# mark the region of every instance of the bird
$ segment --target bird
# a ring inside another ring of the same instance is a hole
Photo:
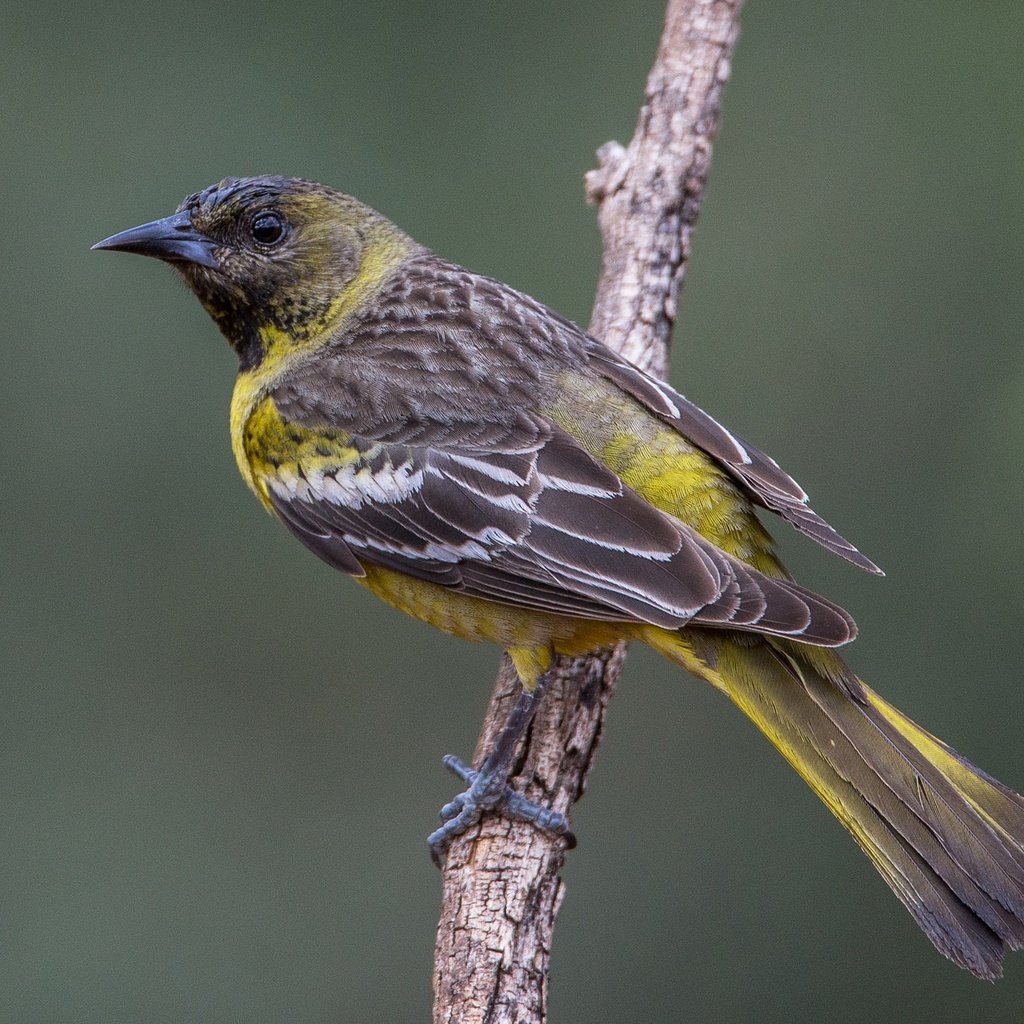
[[[811,509],[806,493],[775,461],[661,381],[640,370],[569,320],[512,287],[442,259],[367,205],[331,187],[293,177],[257,176],[224,179],[184,199],[173,214],[108,237],[92,248],[154,256],[175,268],[240,359],[230,412],[231,444],[242,478],[263,505],[316,555],[400,610],[462,639],[495,643],[506,651],[523,685],[517,703],[479,769],[445,758],[468,787],[441,810],[442,826],[429,837],[435,860],[485,813],[503,813],[574,842],[566,817],[527,800],[509,786],[516,745],[537,707],[555,657],[593,652],[623,640],[642,641],[728,697],[760,729],[849,832],[940,953],[983,979],[999,977],[1005,952],[1024,946],[1024,800],[902,714],[857,676],[838,651],[858,632],[846,610],[794,581],[756,512],[767,509],[838,557],[874,574],[880,569]]]

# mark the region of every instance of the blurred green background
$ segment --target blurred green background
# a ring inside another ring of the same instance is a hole
[[[290,4],[6,4],[0,16],[0,151],[5,183],[3,438],[2,645],[0,1019],[16,1023],[426,1021],[439,880],[422,841],[455,785],[438,764],[444,751],[471,752],[498,658],[399,617],[307,554],[245,493],[225,432],[234,358],[198,305],[157,262],[87,251],[99,237],[170,212],[182,196],[227,174],[278,172],[318,178],[359,195],[444,255],[514,283],[585,323],[596,282],[600,244],[580,183],[600,143],[630,138],[661,23],[662,3],[297,2]],[[780,529],[789,562],[805,582],[846,604],[862,626],[853,662],[887,696],[1007,783],[1024,789],[1024,688],[1020,685],[1024,396],[1021,3],[760,3],[747,7],[677,333],[673,379],[689,396],[776,456],[812,492],[816,507],[890,573],[871,579]],[[974,980],[936,955],[851,841],[748,723],[711,691],[640,650],[631,657],[588,794],[575,815],[581,846],[570,858],[551,981],[552,1021],[1017,1022],[1024,1012],[1024,956],[995,987]]]

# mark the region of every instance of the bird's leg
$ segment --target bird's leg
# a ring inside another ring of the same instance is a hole
[[[442,760],[446,767],[470,785],[440,810],[443,825],[427,838],[433,860],[440,867],[452,841],[479,821],[484,812],[495,810],[509,818],[531,823],[541,829],[566,838],[569,848],[575,847],[575,840],[565,816],[526,799],[508,785],[518,742],[528,727],[546,688],[547,674],[540,677],[532,691],[523,690],[509,715],[490,752],[479,770],[471,769],[456,755],[446,755]]]

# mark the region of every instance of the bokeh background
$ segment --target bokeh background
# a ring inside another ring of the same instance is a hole
[[[599,266],[599,240],[580,185],[600,143],[629,139],[661,24],[662,0],[507,3],[347,2],[126,4],[6,4],[0,14],[0,158],[4,181],[2,441],[0,1020],[25,1023],[426,1021],[439,886],[422,841],[454,785],[438,765],[444,751],[471,752],[498,654],[462,645],[396,615],[307,554],[251,500],[234,469],[225,429],[234,358],[199,307],[158,262],[87,251],[99,237],[170,212],[182,196],[225,175],[278,171],[321,179],[359,195],[445,255],[514,283],[585,323]],[[853,662],[887,696],[1000,778],[1023,789],[1024,357],[1021,346],[1024,7],[1019,4],[751,2],[746,12],[675,342],[673,379],[689,396],[775,455],[812,493],[816,506],[890,573],[871,579],[780,529],[788,559],[801,578],[850,607],[862,627]],[[936,955],[860,853],[805,787],[730,705],[642,650],[631,657],[588,794],[575,814],[581,847],[571,856],[551,980],[552,1021],[1019,1022],[1024,1014],[1024,956],[995,987],[974,980]]]

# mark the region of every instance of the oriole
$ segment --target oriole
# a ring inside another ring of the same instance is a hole
[[[231,440],[241,474],[258,499],[316,554],[403,611],[465,639],[495,642],[508,652],[524,684],[523,698],[480,773],[454,765],[472,785],[441,813],[448,821],[432,838],[435,852],[492,806],[566,833],[565,820],[528,803],[506,788],[515,741],[531,714],[553,655],[585,653],[622,639],[643,641],[727,695],[758,726],[847,828],[941,953],[983,978],[999,976],[1004,949],[1024,945],[1024,800],[905,717],[860,680],[834,649],[854,638],[856,627],[847,612],[790,579],[754,509],[769,509],[834,553],[869,571],[877,568],[808,507],[805,493],[776,463],[670,388],[635,368],[572,323],[517,290],[440,259],[361,202],[322,185],[290,178],[225,179],[185,200],[174,215],[105,239],[95,247],[157,256],[177,269],[239,355],[240,367],[231,407]]]

